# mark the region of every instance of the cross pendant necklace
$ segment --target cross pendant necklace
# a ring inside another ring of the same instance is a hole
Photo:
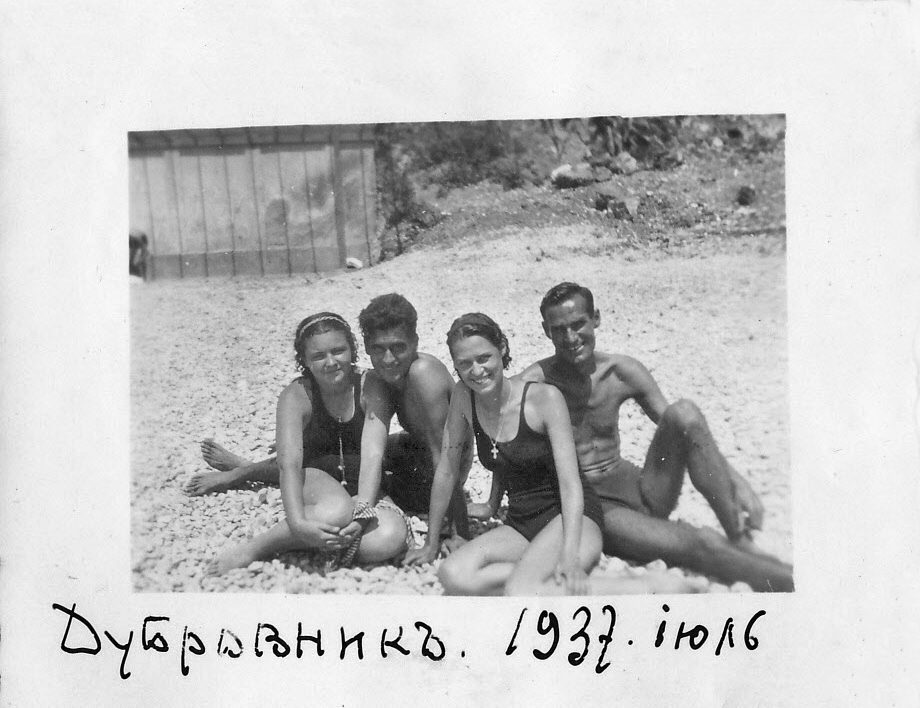
[[[496,460],[498,453],[497,442],[501,435],[501,431],[503,422],[503,405],[500,398],[499,401],[499,416],[498,425],[495,438],[493,438],[487,434],[491,443],[491,453],[493,460]],[[510,390],[509,392],[509,399],[510,397]]]

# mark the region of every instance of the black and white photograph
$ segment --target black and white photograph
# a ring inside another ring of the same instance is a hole
[[[146,591],[228,591],[496,595],[741,592],[793,590],[785,292],[785,120],[783,115],[720,115],[322,126],[298,125],[129,133],[130,208],[131,284],[132,556],[135,589]],[[461,349],[466,339],[492,353]],[[433,484],[438,469],[448,486]]]
[[[263,3],[34,3],[0,5],[0,628],[0,705],[383,705],[900,706],[920,703],[912,656],[918,632],[920,401],[920,11],[895,0],[740,4],[720,0],[457,3],[268,0]]]

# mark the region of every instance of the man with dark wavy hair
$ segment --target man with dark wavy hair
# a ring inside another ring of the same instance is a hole
[[[358,316],[365,347],[373,367],[367,374],[364,388],[366,399],[365,422],[362,440],[361,477],[368,485],[380,485],[398,506],[409,512],[428,512],[434,470],[440,458],[442,438],[454,381],[444,364],[434,356],[418,351],[417,312],[410,302],[400,294],[392,293],[375,297]],[[462,485],[471,462],[471,457],[466,462],[451,501],[449,514],[456,526],[457,533],[465,538],[470,537]],[[394,414],[403,429],[403,433],[388,434]],[[386,478],[381,480],[381,471],[387,471]]]
[[[758,590],[792,591],[792,567],[754,546],[751,531],[762,528],[763,506],[748,482],[733,469],[719,450],[700,409],[685,398],[669,404],[647,368],[630,356],[600,352],[595,349],[595,331],[602,321],[589,288],[566,281],[551,288],[539,305],[544,332],[554,345],[555,354],[532,365],[521,376],[528,380],[552,383],[562,391],[569,409],[580,467],[600,497],[604,508],[604,549],[607,554],[643,561],[659,559],[731,582],[742,580]],[[642,468],[620,457],[619,412],[621,405],[632,398],[657,426]],[[686,475],[714,510],[725,534],[667,519],[676,506]]]

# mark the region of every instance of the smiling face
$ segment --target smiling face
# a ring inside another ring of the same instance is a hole
[[[475,393],[480,394],[487,394],[495,391],[503,379],[503,364],[502,359],[504,352],[487,339],[477,334],[456,340],[450,348],[452,358],[454,366],[463,383]]]
[[[345,333],[339,330],[331,330],[309,336],[304,343],[304,363],[318,384],[324,388],[334,387],[346,380],[353,367],[352,361],[353,357],[352,351]]]
[[[577,294],[546,309],[543,321],[544,332],[553,342],[556,354],[561,360],[575,366],[588,366],[593,363],[595,340],[595,329],[600,323],[599,311],[590,312],[583,296]]]
[[[411,366],[417,357],[417,348],[418,340],[417,335],[411,334],[406,326],[402,325],[391,328],[370,333],[365,339],[365,347],[374,369],[386,383],[395,386],[399,386],[406,380]]]

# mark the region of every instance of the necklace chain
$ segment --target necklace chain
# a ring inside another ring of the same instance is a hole
[[[337,417],[337,427],[339,450],[339,463],[338,468],[340,475],[340,482],[342,486],[348,486],[345,477],[345,465],[343,449],[342,432],[342,426],[343,422],[341,417]]]
[[[493,460],[497,460],[498,451],[497,444],[498,440],[501,436],[501,432],[503,423],[503,404],[499,397],[499,402],[498,423],[495,438],[486,433],[491,443],[491,452]],[[509,400],[511,394],[509,388]]]

